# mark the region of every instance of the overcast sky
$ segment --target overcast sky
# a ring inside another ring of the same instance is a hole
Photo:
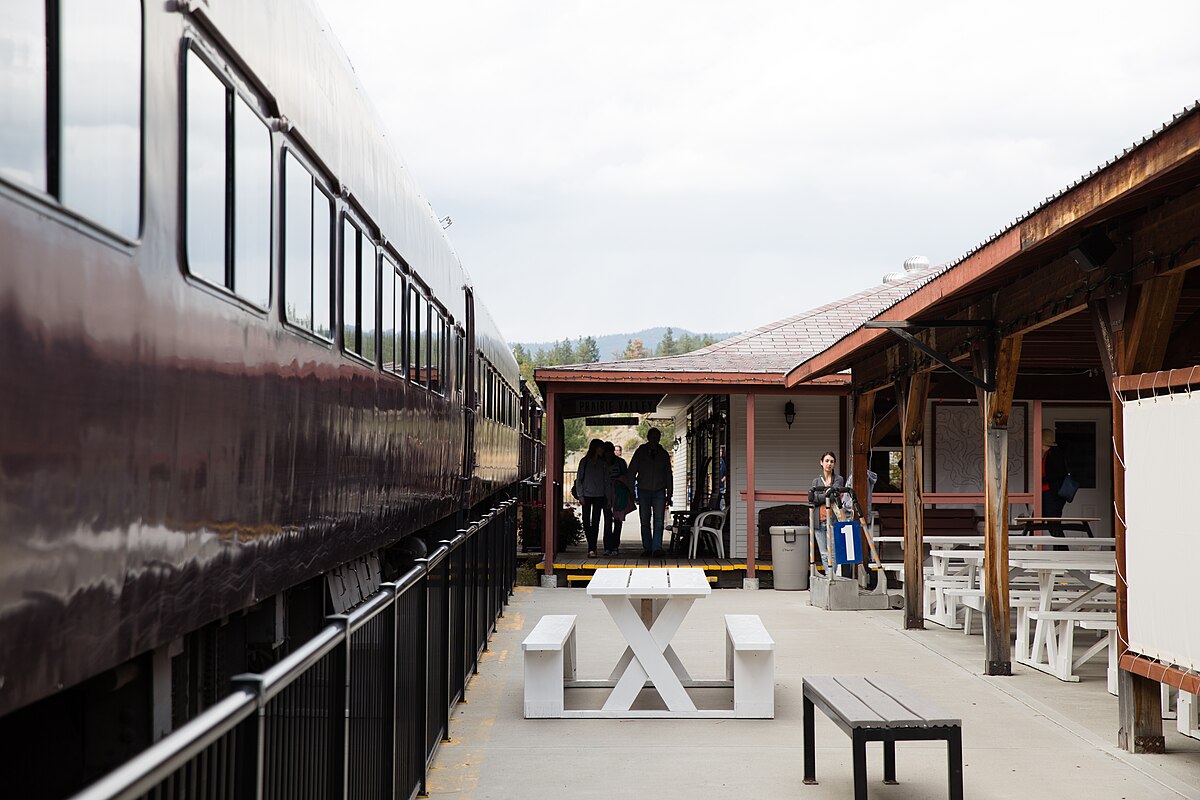
[[[824,2],[655,2],[317,0],[435,211],[454,220],[449,233],[482,298],[510,341],[536,341],[670,325],[700,331],[748,330],[872,285],[914,254],[951,262],[1200,98],[1200,2],[1178,2]]]

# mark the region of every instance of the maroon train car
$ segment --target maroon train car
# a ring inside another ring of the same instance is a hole
[[[396,153],[327,26],[311,3],[278,0],[140,3],[136,0],[54,0],[0,12],[0,175],[0,709],[0,749],[10,766],[52,743],[71,786],[183,722],[220,696],[231,674],[274,661],[337,610],[328,577],[357,564],[385,579],[421,548],[417,540],[437,539],[518,480],[520,389],[517,364],[471,286],[434,213]]]

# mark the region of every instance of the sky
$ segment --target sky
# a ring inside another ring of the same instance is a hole
[[[874,285],[912,256],[923,255],[936,264],[954,261],[1200,99],[1200,48],[1195,47],[1200,2],[1125,2],[775,2],[503,0],[499,1],[317,0],[437,216],[453,219],[448,233],[483,302],[510,341],[546,341],[668,325],[697,332],[750,330]]]

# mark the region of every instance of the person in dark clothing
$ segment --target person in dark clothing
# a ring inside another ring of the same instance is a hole
[[[603,440],[593,439],[590,443],[587,453],[580,461],[577,470],[575,492],[582,504],[583,514],[583,524],[588,547],[588,557],[595,558],[600,524],[607,502],[607,490],[609,466],[603,455]]]
[[[1058,494],[1067,473],[1065,456],[1056,443],[1055,430],[1046,427],[1042,432],[1042,517],[1062,517],[1066,501]],[[1049,523],[1046,528],[1052,537],[1066,537],[1060,523]],[[1055,546],[1055,550],[1067,550],[1067,546]]]

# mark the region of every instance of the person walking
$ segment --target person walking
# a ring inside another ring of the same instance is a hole
[[[604,556],[613,557],[618,556],[624,517],[637,506],[633,503],[633,488],[629,481],[627,464],[615,451],[620,448],[609,442],[604,443],[604,457],[609,466],[609,475],[604,534]]]
[[[666,556],[662,549],[665,509],[670,505],[673,482],[670,454],[660,445],[661,431],[653,427],[648,430],[647,443],[638,447],[629,463],[628,471],[635,484],[638,500],[643,548],[643,554],[659,558]]]
[[[582,504],[583,518],[583,525],[588,547],[588,557],[594,558],[596,553],[600,521],[605,510],[608,478],[608,465],[603,458],[603,440],[593,439],[589,444],[587,454],[580,460],[577,470],[574,492]]]

